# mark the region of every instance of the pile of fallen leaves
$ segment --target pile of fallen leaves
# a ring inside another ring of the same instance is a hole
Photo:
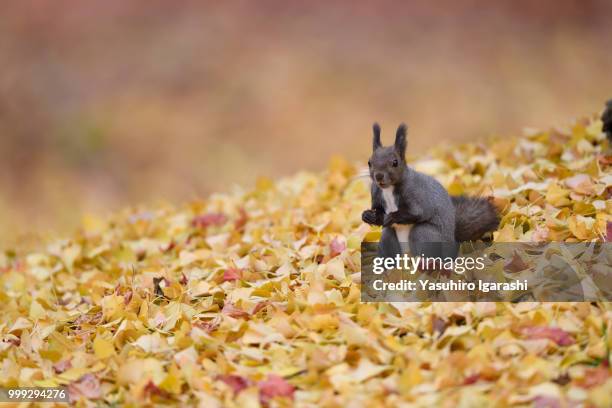
[[[108,219],[86,218],[81,231],[70,239],[53,242],[40,252],[3,252],[0,263],[0,386],[67,386],[72,400],[81,405],[105,404],[114,405],[173,404],[209,406],[322,406],[478,406],[528,404],[543,407],[583,405],[612,407],[611,336],[612,314],[607,303],[360,303],[360,243],[372,228],[361,223],[361,212],[369,206],[369,186],[351,164],[334,158],[324,174],[303,173],[277,182],[261,179],[253,190],[214,196],[181,208],[133,209]],[[495,241],[604,240],[611,221],[612,160],[598,120],[587,118],[562,131],[530,132],[525,137],[447,148],[412,164],[418,169],[435,176],[453,193],[493,196],[503,216]]]

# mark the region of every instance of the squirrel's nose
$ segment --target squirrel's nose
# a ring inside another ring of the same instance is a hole
[[[375,176],[376,181],[380,181],[379,182],[383,180],[384,176],[382,173],[376,173]]]

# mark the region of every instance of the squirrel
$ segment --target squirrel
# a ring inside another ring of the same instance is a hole
[[[431,253],[431,242],[440,244],[435,254],[453,252],[449,256],[455,256],[460,242],[478,240],[486,233],[497,229],[499,224],[499,215],[495,206],[486,198],[459,196],[450,196],[444,187],[433,177],[419,172],[407,166],[405,158],[407,126],[403,123],[398,127],[394,145],[383,147],[380,136],[381,130],[378,124],[374,122],[372,154],[368,162],[370,176],[372,181],[371,188],[372,207],[362,213],[362,220],[371,225],[384,226],[378,248],[378,253],[384,256],[393,256],[405,252],[405,244],[408,243],[411,253],[417,255],[423,254],[423,248],[430,248],[428,257]]]
[[[607,101],[606,108],[602,115],[601,119],[603,123],[603,132],[606,133],[608,139],[611,144],[612,144],[612,99],[611,99]]]

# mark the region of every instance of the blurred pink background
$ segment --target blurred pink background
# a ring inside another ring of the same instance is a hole
[[[114,1],[6,1],[0,19],[0,243],[8,244],[31,232],[61,234],[76,226],[84,213],[104,214],[125,206],[162,200],[176,203],[216,191],[227,191],[235,184],[251,186],[257,176],[280,177],[303,169],[320,171],[333,153],[364,163],[369,154],[371,122],[380,121],[384,140],[389,142],[399,121],[409,123],[409,153],[414,157],[441,143],[480,140],[488,136],[515,134],[523,128],[566,124],[571,118],[599,111],[612,92],[612,1],[507,1],[327,2],[241,1],[224,2]]]

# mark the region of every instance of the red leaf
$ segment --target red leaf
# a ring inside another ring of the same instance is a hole
[[[598,156],[598,159],[601,165],[607,165],[612,164],[612,155],[607,155],[607,156],[602,154]]]
[[[241,279],[242,271],[242,270],[235,268],[230,268],[225,271],[224,270],[223,279],[224,282],[229,281],[233,281]]]
[[[466,385],[470,385],[475,383],[480,379],[480,375],[479,373],[475,373],[465,378],[463,384]]]
[[[222,313],[231,317],[238,318],[248,318],[250,314],[246,312],[241,309],[238,308],[231,303],[230,302],[226,302],[222,310]]]
[[[222,225],[227,221],[227,217],[221,213],[210,213],[208,214],[200,215],[195,217],[192,221],[192,226],[199,228],[205,228],[209,226],[218,226]]]
[[[612,221],[607,221],[606,228],[606,233],[605,242],[612,242]]]
[[[97,399],[101,397],[100,383],[97,377],[92,374],[86,374],[77,381],[70,384],[69,383],[68,390],[71,401],[78,401],[82,396],[86,399]]]
[[[250,381],[246,378],[238,375],[219,375],[216,379],[225,383],[231,388],[235,395],[239,393],[250,385]]]
[[[587,368],[585,371],[584,376],[579,383],[579,385],[585,388],[590,388],[598,386],[605,383],[610,376],[612,375],[610,370],[604,366],[600,366],[595,368]]]
[[[53,370],[54,368],[55,373],[59,374],[71,368],[72,368],[71,359],[68,359],[60,361],[53,365]]]
[[[168,398],[170,396],[168,392],[160,388],[156,385],[152,382],[154,381],[149,380],[149,382],[144,386],[143,391],[146,395],[153,396],[151,395],[156,395],[160,396],[164,398]]]
[[[330,243],[329,245],[330,249],[330,256],[333,257],[338,255],[342,253],[347,247],[346,242],[342,240],[337,237],[335,237]]]
[[[173,240],[171,240],[166,247],[160,247],[160,251],[164,253],[166,253],[170,251],[176,247],[176,242]]]
[[[574,344],[574,340],[569,333],[557,327],[535,326],[529,327],[524,327],[521,331],[523,335],[530,339],[548,339],[553,341],[557,344],[561,346],[568,346]]]
[[[187,285],[188,281],[188,279],[184,273],[182,273],[179,282],[182,285]]]
[[[534,398],[533,403],[535,408],[561,408],[561,404],[559,399],[555,397],[541,395]]]
[[[263,404],[267,404],[272,399],[276,397],[286,397],[293,400],[295,389],[295,387],[289,383],[283,378],[276,375],[270,374],[266,380],[259,382],[260,398],[260,402]]]
[[[129,304],[133,296],[133,291],[130,289],[128,289],[124,295],[124,303],[125,305]]]
[[[79,326],[84,324],[88,324],[95,325],[100,324],[103,320],[103,312],[101,311],[91,315],[93,314],[83,314],[78,316],[73,323],[74,325],[78,325]]]
[[[195,326],[207,332],[208,333],[210,333],[216,330],[220,325],[220,316],[219,316],[214,319],[209,321],[195,323]]]
[[[6,342],[11,344],[14,346],[19,347],[21,344],[21,339],[18,337],[11,334],[8,335],[11,337],[6,337],[1,341]]]

